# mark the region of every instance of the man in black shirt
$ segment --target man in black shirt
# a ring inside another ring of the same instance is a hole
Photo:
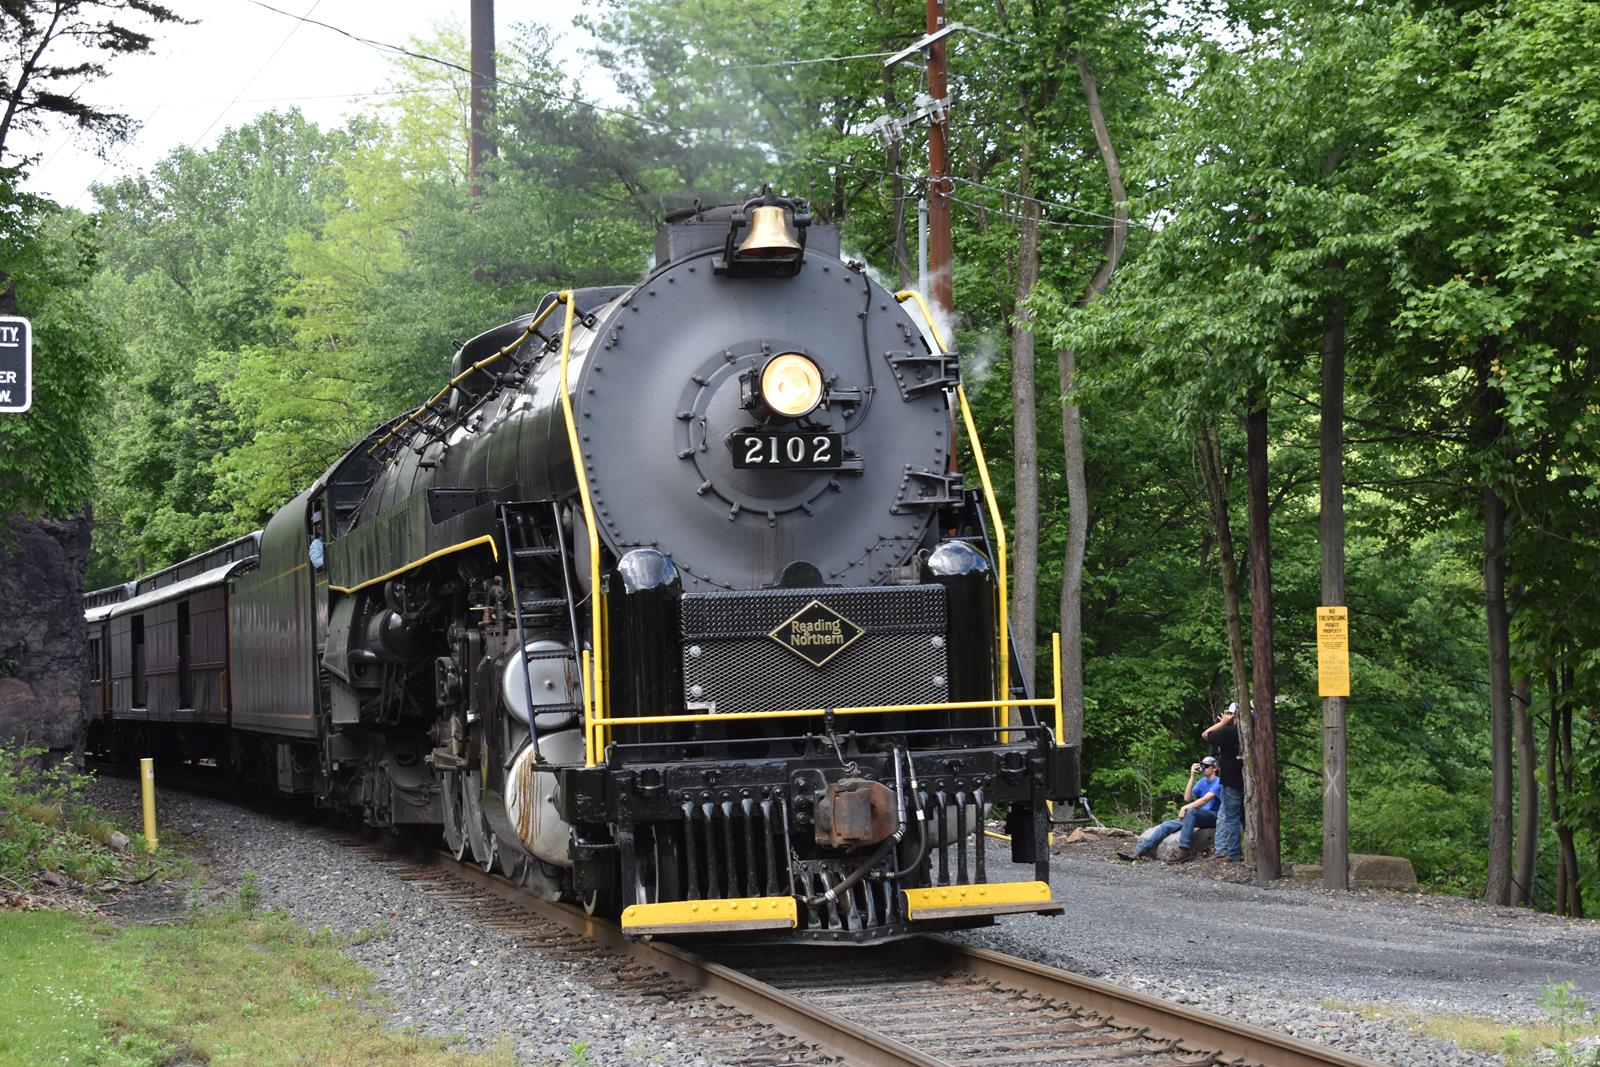
[[[1218,749],[1218,776],[1222,784],[1222,797],[1214,846],[1216,854],[1231,862],[1242,862],[1243,810],[1243,781],[1244,769],[1236,720],[1238,704],[1231,704],[1227,712],[1214,724],[1202,733],[1202,738]]]

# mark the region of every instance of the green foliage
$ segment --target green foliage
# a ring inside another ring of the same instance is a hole
[[[1586,1055],[1575,1044],[1575,1038],[1594,1034],[1595,1022],[1586,1000],[1575,992],[1571,982],[1546,984],[1541,990],[1539,1004],[1557,1030],[1557,1037],[1546,1045],[1546,1050],[1552,1055],[1546,1059],[1558,1067],[1595,1067],[1600,1064],[1600,1047],[1591,1048]]]
[[[28,413],[0,415],[0,516],[45,514],[63,518],[81,514],[94,489],[91,464],[96,452],[95,420],[105,401],[105,384],[118,367],[118,354],[111,325],[91,299],[87,286],[96,266],[98,240],[94,221],[75,218],[31,200],[13,204],[18,214],[7,220],[7,185],[0,177],[0,286],[15,285],[17,313],[29,318],[33,327],[33,403]]]
[[[32,886],[34,875],[43,870],[58,871],[76,881],[94,885],[118,871],[118,858],[108,847],[113,828],[83,797],[89,780],[63,765],[49,766],[45,749],[13,749],[0,746],[0,879],[12,888]]]
[[[258,876],[254,871],[245,871],[237,891],[237,899],[240,910],[246,914],[253,914],[259,909],[261,894]]]
[[[1215,540],[1190,445],[1200,428],[1219,432],[1231,513],[1242,516],[1242,416],[1259,400],[1271,404],[1271,484],[1284,842],[1292,859],[1320,851],[1320,719],[1311,618],[1320,597],[1317,479],[1318,357],[1324,325],[1341,315],[1347,326],[1347,572],[1356,686],[1349,723],[1354,846],[1409,855],[1428,884],[1469,892],[1480,877],[1488,758],[1481,499],[1491,485],[1513,510],[1508,553],[1520,673],[1559,679],[1574,713],[1574,781],[1562,815],[1591,856],[1600,821],[1600,614],[1584,610],[1600,583],[1600,400],[1593,193],[1600,143],[1589,73],[1600,66],[1600,30],[1580,0],[1433,6],[1327,0],[1183,8],[1098,2],[964,7],[960,20],[1005,40],[966,34],[952,45],[957,341],[1003,509],[1009,515],[1015,453],[1007,382],[1022,185],[1042,202],[1041,277],[1036,294],[1041,502],[1038,633],[1015,635],[1047,656],[1067,525],[1057,371],[1048,352],[1070,345],[1077,355],[1090,496],[1084,591],[1087,783],[1097,805],[1158,816],[1196,753],[1198,732],[1231,697]],[[254,527],[370,428],[437,389],[457,341],[528,310],[549,290],[636,278],[661,209],[775,188],[804,194],[895,287],[908,278],[927,127],[887,144],[871,132],[879,119],[907,115],[924,80],[919,64],[836,57],[903,48],[923,22],[910,0],[812,0],[760,8],[725,0],[607,0],[589,19],[629,105],[590,107],[554,63],[546,33],[527,29],[502,47],[496,145],[476,198],[465,177],[464,74],[423,60],[400,60],[392,103],[335,131],[273,113],[99,191],[99,226],[20,206],[19,297],[51,309],[39,331],[73,396],[53,399],[20,447],[43,473],[0,488],[37,493],[36,509],[77,508],[91,487],[82,464],[95,443],[96,585],[155,568]],[[1130,192],[1131,238],[1114,286],[1087,308],[1080,298],[1106,247],[1112,203],[1075,64],[1091,64]],[[448,28],[416,49],[462,62],[462,34]],[[98,373],[115,372],[117,390],[96,420]],[[1503,412],[1504,432],[1487,433],[1486,407]],[[1550,695],[1535,693],[1536,717],[1548,723]]]

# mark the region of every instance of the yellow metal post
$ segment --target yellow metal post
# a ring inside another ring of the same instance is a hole
[[[1061,634],[1057,632],[1052,634],[1052,654],[1054,685],[1052,705],[1054,715],[1055,745],[1063,743],[1063,730],[1064,710],[1061,668]]]
[[[157,849],[153,759],[148,757],[140,759],[140,774],[142,793],[144,834],[148,852],[154,853]]]

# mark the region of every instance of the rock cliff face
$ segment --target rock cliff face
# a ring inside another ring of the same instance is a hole
[[[83,660],[85,637],[82,603],[82,582],[89,550],[90,522],[85,518],[64,521],[14,519],[0,529],[0,743],[43,746],[65,754],[80,746],[83,723]]]

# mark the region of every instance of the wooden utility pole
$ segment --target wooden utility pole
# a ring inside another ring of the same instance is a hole
[[[1345,534],[1342,459],[1346,339],[1344,307],[1340,305],[1329,311],[1322,338],[1322,404],[1320,434],[1321,483],[1320,520],[1322,606],[1345,606]],[[1323,695],[1323,838],[1322,857],[1325,889],[1348,890],[1347,696]]]
[[[931,42],[927,50],[927,69],[928,91],[935,108],[929,117],[929,257],[930,293],[933,304],[947,317],[953,312],[951,204],[950,198],[951,184],[948,174],[947,46],[944,37]],[[931,35],[943,30],[947,24],[945,0],[926,0],[926,31]]]
[[[470,120],[468,174],[472,200],[476,203],[483,193],[482,165],[486,158],[495,154],[495,146],[487,131],[494,112],[493,90],[496,80],[493,0],[470,0]]]

